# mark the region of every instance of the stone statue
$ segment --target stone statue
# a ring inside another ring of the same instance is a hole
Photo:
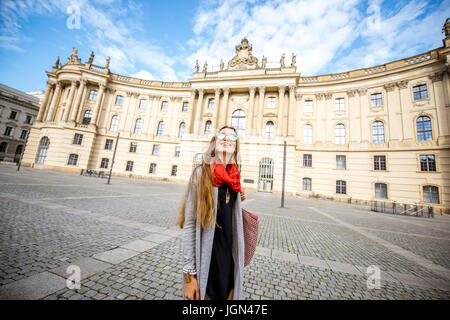
[[[207,65],[208,65],[206,60],[203,66],[203,72],[206,73],[207,71]]]
[[[285,54],[283,53],[280,60],[280,64],[281,68],[284,68],[285,66]]]
[[[248,42],[246,38],[241,39],[241,44],[236,46],[236,52],[234,57],[228,62],[228,66],[227,70],[235,70],[254,69],[258,68],[258,59],[252,55],[252,46]]]
[[[106,64],[105,69],[109,69],[110,62],[110,58],[108,55],[108,58],[106,60]]]
[[[195,71],[197,74],[199,71],[199,67],[198,60],[196,60]]]
[[[60,60],[59,56],[58,56],[55,62],[55,67],[54,65],[55,68],[59,68]]]
[[[92,53],[91,51],[90,59],[89,57],[88,63],[91,64],[93,63],[94,57],[95,56],[93,51]]]
[[[292,55],[292,59],[291,66],[295,66],[296,64],[296,56],[293,52]]]
[[[261,66],[261,68],[266,68],[267,61],[267,57],[264,57],[263,55]]]
[[[224,67],[224,63],[222,59],[221,58],[220,67],[220,71],[223,71]]]
[[[67,64],[81,64],[81,60],[79,59],[77,55],[78,51],[79,50],[73,47],[72,50],[72,54],[69,58]]]
[[[447,39],[448,38],[450,37],[450,18],[447,18],[443,26],[442,33],[443,31]]]

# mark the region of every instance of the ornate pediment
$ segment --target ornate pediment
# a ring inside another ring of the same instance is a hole
[[[278,115],[273,112],[267,112],[266,114],[265,112],[263,116],[266,117],[278,117],[276,116]]]
[[[77,53],[78,53],[78,49],[74,48],[73,47],[72,54],[68,59],[67,63],[65,64],[81,64],[81,59],[78,58]],[[59,63],[59,58],[58,61]]]
[[[258,59],[252,55],[252,46],[248,42],[246,38],[241,39],[241,44],[236,46],[236,53],[234,57],[228,62],[228,70],[239,70],[254,69],[258,68]]]

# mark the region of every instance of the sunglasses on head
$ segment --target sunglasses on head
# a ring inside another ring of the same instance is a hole
[[[216,135],[218,139],[218,140],[222,140],[227,136],[229,140],[234,141],[236,141],[238,137],[236,136],[238,135],[232,134],[226,135],[223,133],[217,133]]]

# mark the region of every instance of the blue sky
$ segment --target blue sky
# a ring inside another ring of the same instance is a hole
[[[79,49],[78,55],[84,63],[92,51],[96,52],[94,64],[104,66],[106,57],[111,56],[111,72],[142,78],[169,81],[186,81],[191,78],[196,58],[201,66],[207,59],[209,68],[215,68],[223,58],[225,64],[234,56],[235,46],[246,36],[253,47],[253,53],[260,61],[263,55],[267,57],[270,65],[276,66],[282,54],[286,53],[286,63],[290,64],[292,52],[297,55],[297,71],[306,76],[340,72],[378,65],[386,62],[411,56],[442,46],[442,26],[446,18],[450,16],[450,0],[433,1],[331,0],[313,1],[309,0],[271,1],[245,0],[150,1],[100,0],[96,1],[70,0],[39,1],[1,0],[0,13],[0,83],[25,91],[46,89],[46,73],[59,55],[62,63],[66,62],[74,46]]]

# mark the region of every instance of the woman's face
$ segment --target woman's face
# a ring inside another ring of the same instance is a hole
[[[236,147],[236,141],[231,141],[233,140],[229,139],[228,135],[233,134],[237,135],[235,131],[229,128],[225,128],[219,131],[219,132],[225,134],[225,138],[221,140],[219,140],[216,136],[216,151],[217,153],[221,153],[225,152],[228,154],[234,154]]]

